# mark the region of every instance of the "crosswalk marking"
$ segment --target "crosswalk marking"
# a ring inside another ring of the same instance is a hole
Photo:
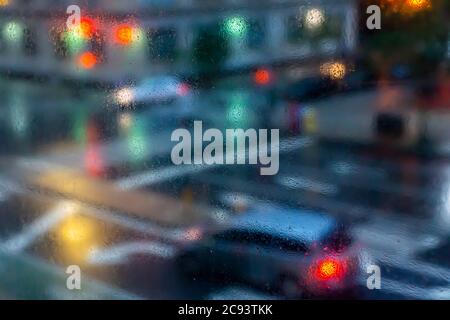
[[[88,215],[91,215],[100,219],[104,221],[108,221],[116,224],[120,226],[124,227],[150,235],[156,236],[161,239],[169,240],[174,241],[180,241],[185,239],[186,232],[187,230],[180,228],[170,227],[162,227],[148,220],[143,221],[132,218],[125,215],[114,212],[108,210],[104,210],[91,207],[87,205],[83,205],[87,210],[83,211]]]
[[[61,201],[48,212],[39,218],[35,220],[23,230],[23,231],[7,240],[3,245],[4,249],[5,249],[11,252],[19,252],[24,250],[40,236],[49,230],[60,222],[65,218],[74,212],[74,204],[69,201]]]
[[[384,279],[383,277],[381,284],[381,290],[383,290],[400,295],[404,297],[415,299],[425,299],[442,300],[446,300],[450,299],[450,286],[444,287],[440,287],[426,288],[418,286],[412,284],[389,279]]]
[[[450,286],[450,270],[446,268],[436,265],[424,262],[413,258],[409,258],[405,257],[401,258],[397,255],[388,254],[384,251],[371,249],[370,253],[376,262],[386,266],[396,267],[402,270],[409,271],[417,274],[418,276],[431,278],[438,279],[449,284]]]
[[[121,189],[125,190],[137,188],[167,181],[179,177],[212,169],[220,165],[218,164],[207,165],[203,164],[204,165],[192,165],[170,166],[160,169],[152,170],[148,171],[116,181],[116,185]],[[313,143],[313,139],[308,137],[296,137],[294,138],[288,138],[279,142],[279,147],[280,153],[285,153],[304,147],[311,145]],[[249,149],[247,157],[258,153],[258,146],[254,146]]]
[[[141,241],[139,242],[126,242],[110,247],[94,250],[89,255],[87,261],[93,265],[113,265],[126,263],[129,257],[135,254],[145,254],[159,257],[167,259],[172,258],[176,253],[176,248],[172,245],[151,241]]]

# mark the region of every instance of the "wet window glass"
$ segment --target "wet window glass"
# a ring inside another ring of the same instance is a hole
[[[450,299],[450,3],[445,0],[240,0],[36,1],[0,0],[0,297],[10,299],[304,299],[308,298],[397,299]]]

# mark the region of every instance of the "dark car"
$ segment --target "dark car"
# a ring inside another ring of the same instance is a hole
[[[281,94],[283,99],[294,102],[303,102],[314,99],[327,96],[335,92],[337,88],[336,80],[334,81],[328,77],[308,77],[291,83],[281,90]]]
[[[179,255],[177,263],[183,273],[196,278],[201,277],[243,282],[275,292],[280,292],[288,298],[323,296],[331,296],[350,293],[354,290],[359,272],[358,254],[351,238],[334,218],[322,213],[278,207],[268,208],[266,207],[247,212],[233,219],[227,227],[203,235],[200,240],[187,246]]]

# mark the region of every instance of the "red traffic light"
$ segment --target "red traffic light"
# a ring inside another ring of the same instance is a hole
[[[84,18],[81,19],[79,27],[79,32],[81,36],[85,39],[91,39],[95,32],[96,28],[94,21],[92,19],[84,17]]]

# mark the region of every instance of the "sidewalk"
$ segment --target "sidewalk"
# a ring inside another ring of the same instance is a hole
[[[376,133],[374,127],[375,117],[381,109],[379,104],[381,92],[375,89],[339,95],[328,98],[305,105],[311,107],[310,111],[309,119],[313,118],[315,122],[313,134],[319,137],[334,140],[341,140],[359,143],[370,144],[376,142]],[[421,111],[414,105],[414,101],[411,90],[405,89],[405,99],[401,101],[401,105],[383,111],[402,115],[406,121],[406,130],[405,135],[401,142],[401,145],[408,146],[412,146],[417,143],[423,133],[428,141],[434,145],[437,152],[450,153],[450,109],[432,109],[425,111]]]
[[[145,190],[124,190],[116,186],[114,181],[99,179],[90,177],[77,170],[72,170],[67,168],[51,167],[47,169],[24,166],[19,162],[7,173],[16,179],[15,180],[27,190],[48,193],[88,204],[98,208],[102,208],[137,218],[148,220],[165,227],[183,227],[203,223],[212,222],[209,209],[181,201],[166,195]]]

